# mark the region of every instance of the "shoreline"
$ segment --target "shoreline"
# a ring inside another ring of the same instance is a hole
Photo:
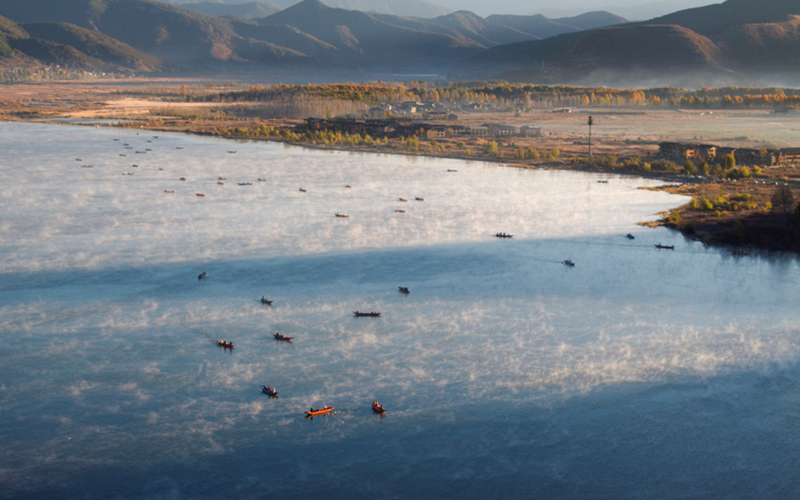
[[[394,155],[409,157],[491,163],[510,168],[571,171],[642,178],[663,181],[663,185],[645,189],[667,192],[704,200],[708,191],[720,192],[719,198],[742,196],[743,187],[759,186],[727,181],[714,181],[683,178],[676,173],[632,171],[605,167],[597,163],[569,163],[565,160],[515,162],[506,158],[490,156],[484,153],[471,156],[445,151],[413,151],[364,145],[323,145],[308,141],[297,141],[279,137],[266,137],[234,136],[190,127],[195,123],[187,123],[188,127],[169,127],[146,121],[128,121],[137,125],[120,125],[121,120],[111,123],[83,123],[45,120],[30,120],[15,118],[7,121],[39,124],[126,128],[156,132],[180,132],[186,134],[238,141],[273,142],[320,151]],[[713,219],[686,204],[656,215],[663,216],[659,221],[639,222],[639,226],[654,227],[662,226],[678,231],[687,238],[712,246],[730,249],[736,255],[748,254],[744,249],[753,249],[800,254],[800,240],[777,243],[772,235],[767,243],[761,241],[746,233],[761,232],[765,226],[772,233],[781,231],[774,224],[768,208],[744,213],[724,211],[717,211]],[[763,207],[770,207],[765,199],[764,189],[758,189]],[[745,232],[740,228],[745,225]]]

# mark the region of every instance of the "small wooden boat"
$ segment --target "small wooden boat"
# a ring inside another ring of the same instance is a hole
[[[223,181],[224,181],[227,179],[221,176],[220,177],[219,175],[218,180]]]
[[[120,157],[125,157],[128,155],[124,154],[119,154]]]
[[[181,150],[185,148],[182,147],[176,147],[177,150]]]
[[[380,317],[382,313],[378,312],[363,312],[355,311],[354,314],[355,317]]]
[[[659,243],[654,246],[658,249],[667,249],[674,250],[674,245],[663,245]]]
[[[335,216],[341,218],[349,218],[349,215],[342,213],[335,213]]]
[[[406,211],[401,209],[396,209],[395,212],[400,213],[406,213]]]
[[[163,171],[165,169],[163,167],[159,167],[158,169],[159,171]]]
[[[198,280],[201,280],[206,278],[206,273],[205,271],[199,275],[198,276]]]
[[[381,406],[378,402],[379,401],[373,401],[372,405],[372,410],[376,413],[380,414],[384,414],[386,412],[385,408]]]
[[[201,193],[197,193],[196,196],[201,197],[205,197],[205,194]]]
[[[497,233],[496,232],[495,237],[503,239],[509,239],[513,238],[513,235],[505,233]]]
[[[268,300],[265,296],[262,296],[260,300],[261,303],[267,305],[272,305],[273,301],[272,300]]]
[[[351,185],[347,185],[344,187],[348,188],[351,188]]]
[[[220,181],[217,181],[217,184],[220,185],[224,185],[224,182]]]
[[[132,167],[134,168],[138,168],[138,164],[133,164]]]
[[[182,177],[178,180],[182,181],[186,181],[186,178],[184,177]]]
[[[225,340],[216,340],[217,345],[225,349],[234,349],[234,344]]]
[[[146,148],[145,151],[150,152],[152,152],[152,149],[148,148]]]
[[[148,143],[152,143],[152,141],[150,140],[145,141]]]
[[[307,192],[306,189],[302,188],[299,188],[299,191],[304,193]]]
[[[76,158],[76,161],[83,161],[83,159],[81,158]]]
[[[626,236],[627,239],[631,240],[635,239],[635,235],[634,237],[631,233],[628,233]]]
[[[308,417],[312,417],[331,413],[334,409],[334,407],[323,406],[323,408],[315,410],[314,411],[313,407],[308,411],[305,412],[307,416]]]
[[[165,194],[166,193],[174,194],[176,192],[173,190],[164,190]]]
[[[87,165],[85,164],[80,167],[82,168],[93,168],[93,165]]]
[[[609,181],[607,180],[598,180],[597,183],[608,184]]]
[[[121,175],[124,175],[131,176],[135,174],[133,172],[129,172]]]
[[[119,140],[120,139],[116,138],[112,140],[118,142]]]
[[[279,394],[275,388],[265,386],[261,386],[262,392],[267,395],[271,397],[275,397]]]
[[[256,179],[260,182],[266,182],[266,179],[262,178],[261,178]]]
[[[575,267],[575,263],[568,259],[561,262],[565,265],[569,267]]]
[[[407,199],[401,198],[399,198],[399,201],[402,202],[407,202]]]
[[[399,291],[404,294],[410,294],[410,292],[408,288],[406,287],[398,287]]]
[[[279,333],[276,333],[272,336],[274,336],[275,340],[280,341],[290,342],[290,344],[293,338],[294,337],[291,337],[285,336]]]
[[[253,184],[249,182],[244,182],[246,183],[238,183],[238,185],[243,186],[250,186]]]
[[[420,202],[424,201],[424,198],[418,197],[415,198],[416,201],[420,201]]]
[[[448,169],[447,172],[457,172],[457,170],[453,169]]]
[[[235,154],[238,152],[236,151],[228,151],[229,154]]]

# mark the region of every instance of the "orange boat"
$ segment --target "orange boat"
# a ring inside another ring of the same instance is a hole
[[[307,416],[308,417],[312,417],[326,414],[331,413],[334,409],[334,407],[330,407],[324,406],[324,407],[320,409],[314,410],[313,407],[308,411],[305,412]]]
[[[217,345],[218,345],[223,348],[228,349],[234,349],[234,346],[232,342],[230,342],[223,340],[216,340]]]

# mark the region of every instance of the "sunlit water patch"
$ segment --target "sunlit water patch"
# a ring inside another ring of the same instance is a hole
[[[6,147],[0,159],[0,328],[3,369],[0,375],[0,481],[3,497],[240,498],[328,496],[347,499],[376,493],[392,498],[488,497],[539,498],[635,497],[639,498],[791,496],[796,493],[798,400],[798,266],[787,256],[741,258],[688,241],[668,230],[639,228],[636,224],[685,201],[679,197],[637,189],[653,181],[567,172],[520,170],[480,163],[315,151],[266,143],[236,143],[186,135],[0,123]],[[336,415],[306,421],[302,411],[325,404],[337,407]],[[372,414],[368,404],[376,398],[390,410],[385,418]],[[262,383],[279,387],[277,400],[259,394]],[[353,318],[354,310],[382,312],[380,318]],[[236,343],[232,353],[213,344],[220,337]],[[292,344],[274,341],[275,331],[294,337]],[[515,234],[510,241],[492,237],[500,231]],[[675,250],[655,250],[655,243],[675,245]],[[275,302],[269,307],[256,300],[264,294]]]

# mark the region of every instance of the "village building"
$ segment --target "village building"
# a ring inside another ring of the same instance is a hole
[[[516,126],[497,124],[492,124],[488,123],[482,125],[489,130],[489,134],[496,137],[501,136],[510,136],[518,134],[518,129]]]
[[[533,124],[529,125],[525,125],[520,127],[519,131],[520,135],[527,137],[539,137],[543,134],[540,126]]]

